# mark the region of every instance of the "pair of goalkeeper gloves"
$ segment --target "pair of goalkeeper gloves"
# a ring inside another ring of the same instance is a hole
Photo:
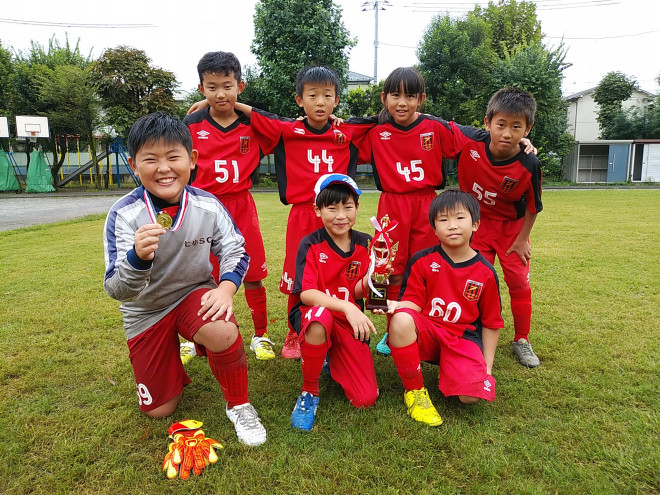
[[[206,437],[201,428],[202,422],[191,420],[186,420],[172,424],[168,430],[169,447],[161,468],[168,479],[173,479],[178,475],[180,479],[184,480],[189,478],[191,471],[197,476],[201,475],[205,467],[218,461],[218,457],[214,449],[224,448],[220,443],[215,440]]]

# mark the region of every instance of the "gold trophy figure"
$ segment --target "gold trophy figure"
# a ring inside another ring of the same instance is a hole
[[[398,242],[392,245],[388,232],[397,226],[395,221],[392,225],[390,220],[389,215],[384,215],[379,224],[373,216],[371,220],[378,232],[372,240],[370,244],[370,249],[371,263],[369,271],[369,288],[367,296],[366,310],[378,310],[387,311],[387,288],[391,265],[398,250]]]

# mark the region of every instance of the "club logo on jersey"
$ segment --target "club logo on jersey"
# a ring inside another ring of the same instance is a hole
[[[436,262],[433,262],[430,266],[432,272],[439,272],[441,265]]]
[[[485,381],[484,379],[484,391],[489,392],[491,392],[492,384],[490,381],[491,380],[486,379]]]
[[[390,140],[391,134],[391,133],[387,131],[384,131],[379,134],[382,141],[383,140]]]
[[[504,192],[509,192],[513,190],[518,183],[519,181],[515,179],[505,176],[500,185],[500,189]]]
[[[475,161],[476,161],[481,158],[479,154],[476,150],[472,149],[474,150],[470,150],[470,157]]]
[[[348,280],[354,280],[358,277],[360,272],[361,262],[359,261],[353,261],[347,266],[345,275]]]
[[[294,128],[294,133],[302,135],[305,135],[305,131],[304,128]]]
[[[245,155],[245,154],[249,153],[250,149],[250,137],[248,136],[241,136],[240,139],[240,152]]]
[[[336,145],[342,145],[346,143],[346,136],[340,131],[335,129],[334,132],[334,141]]]
[[[468,279],[463,294],[465,298],[469,301],[474,301],[478,300],[480,296],[483,289],[483,283],[471,280]]]
[[[198,137],[198,139],[205,139],[203,140],[209,139],[208,137],[210,133],[209,132],[205,130],[201,130],[196,133]]]
[[[426,151],[431,151],[434,147],[434,134],[435,133],[432,132],[428,133],[420,134],[421,146],[422,149]]]
[[[320,253],[319,258],[319,262],[322,263],[326,263],[328,256],[324,253]]]

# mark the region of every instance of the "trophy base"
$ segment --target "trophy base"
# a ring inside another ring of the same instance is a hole
[[[373,290],[369,289],[365,308],[370,311],[377,310],[381,310],[387,313],[387,284],[383,283],[379,283],[373,282],[374,287],[383,295],[379,297],[373,293]]]

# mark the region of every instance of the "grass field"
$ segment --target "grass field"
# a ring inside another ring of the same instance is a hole
[[[301,384],[300,363],[281,359],[261,363],[248,356],[251,399],[268,430],[268,443],[256,449],[240,445],[224,412],[224,400],[204,358],[195,359],[186,366],[192,380],[174,417],[157,421],[140,414],[117,303],[103,292],[102,217],[0,233],[0,494],[55,493],[463,493],[660,494],[660,344],[658,328],[660,301],[660,190],[595,190],[591,191],[545,191],[543,210],[532,233],[533,343],[543,365],[530,371],[517,364],[511,350],[512,331],[506,291],[502,294],[505,322],[495,360],[497,401],[469,407],[437,391],[437,367],[424,365],[425,382],[445,423],[437,429],[426,428],[406,416],[402,398],[403,390],[391,358],[374,357],[381,395],[376,407],[360,412],[348,404],[339,387],[324,376],[321,381],[321,401],[316,425],[310,434],[293,431],[288,421]],[[166,430],[173,421],[188,418],[203,420],[205,433],[224,444],[219,463],[187,482],[166,480],[159,469],[166,450]],[[277,290],[283,253],[287,210],[274,194],[256,193],[271,274],[267,280],[272,338],[280,345],[285,334],[285,298]],[[369,231],[368,217],[375,213],[377,194],[363,194],[358,229]],[[236,297],[238,319],[246,342],[252,333],[242,291]],[[384,328],[383,317],[373,317],[379,330]]]

